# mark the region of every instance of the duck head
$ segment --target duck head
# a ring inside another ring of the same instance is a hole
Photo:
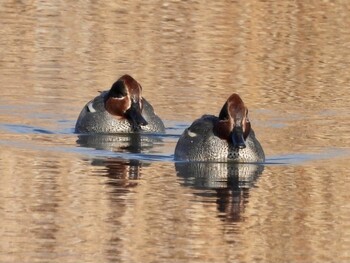
[[[148,124],[142,115],[143,104],[142,95],[141,97],[142,90],[141,86],[135,79],[128,75],[124,75],[116,81],[106,95],[105,100],[105,107],[108,113],[121,119],[125,119],[129,120],[131,124],[134,131],[140,130],[141,126],[144,126]]]
[[[219,122],[215,127],[215,131],[220,138],[232,142],[233,146],[236,148],[242,149],[246,147],[245,141],[249,134],[251,127],[248,117],[248,111],[239,95],[234,93],[228,99],[221,110],[219,117]]]

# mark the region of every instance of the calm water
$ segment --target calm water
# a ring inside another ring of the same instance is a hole
[[[350,262],[350,256],[350,134],[350,26],[350,5],[348,1],[179,1],[103,1],[25,1],[1,0],[0,5],[0,172],[0,262],[322,262]],[[264,165],[190,164],[173,162],[173,153],[176,142],[185,127],[204,113],[217,114],[228,96],[237,91],[248,106],[253,127],[268,157]],[[167,135],[161,136],[79,136],[73,133],[76,118],[84,104],[101,90],[108,89],[117,78],[127,72],[142,84],[145,95],[165,122]]]

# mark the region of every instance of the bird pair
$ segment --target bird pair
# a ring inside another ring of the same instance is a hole
[[[265,158],[263,150],[259,142],[256,138],[248,117],[248,110],[244,103],[237,93],[233,93],[226,101],[221,110],[218,117],[213,115],[204,115],[200,118],[194,121],[191,126],[184,130],[177,143],[175,150],[175,159],[187,161],[216,161],[225,162],[229,161],[240,162],[263,162]],[[85,105],[80,114],[76,123],[75,133],[129,133],[140,132],[165,133],[165,126],[161,119],[156,115],[152,106],[142,95],[142,87],[135,79],[128,75],[124,75],[113,84],[109,91],[103,91],[96,97]]]

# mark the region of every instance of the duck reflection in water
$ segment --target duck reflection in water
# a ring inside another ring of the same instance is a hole
[[[110,179],[105,183],[112,187],[112,192],[123,195],[126,193],[120,189],[123,188],[136,187],[138,184],[138,180],[141,176],[141,172],[140,174],[142,163],[138,160],[127,160],[120,158],[112,158],[98,159],[96,158],[90,163],[94,166],[100,167],[104,167],[106,169],[99,170],[98,176],[104,176]]]
[[[149,135],[143,135],[136,133],[132,134],[86,134],[78,135],[77,145],[78,144],[83,147],[91,148],[99,150],[106,150],[115,153],[115,157],[108,157],[94,158],[91,162],[91,166],[104,167],[106,169],[98,169],[98,175],[102,176],[106,176],[111,180],[107,180],[107,184],[118,188],[123,187],[132,187],[138,185],[137,181],[140,177],[140,170],[142,165],[144,165],[141,161],[134,159],[130,159],[130,154],[138,154],[142,152],[146,152],[153,148],[153,143],[161,143],[161,138]]]
[[[184,179],[184,185],[198,189],[203,191],[199,193],[199,195],[208,196],[208,190],[213,190],[212,195],[216,197],[216,201],[218,205],[219,216],[224,220],[234,222],[241,221],[241,214],[244,210],[245,206],[248,201],[249,195],[249,190],[254,184],[263,171],[264,167],[262,164],[232,163],[195,162],[177,162],[175,165],[177,175]]]
[[[162,140],[159,136],[147,135],[136,133],[131,134],[83,134],[78,136],[77,144],[83,147],[93,148],[93,149],[110,151],[118,153],[139,153],[147,151],[153,148],[154,144],[161,144]]]

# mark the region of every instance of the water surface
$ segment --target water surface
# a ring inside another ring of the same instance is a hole
[[[316,3],[301,1],[244,1],[182,2],[174,1],[138,3],[134,1],[96,3],[92,1],[4,1],[0,2],[0,91],[0,223],[0,262],[329,262],[350,262],[349,154],[350,150],[349,74],[350,54],[350,5],[345,1],[320,1]],[[233,92],[239,93],[248,107],[252,126],[265,151],[267,159],[264,165],[211,163],[190,164],[173,161],[173,152],[179,135],[193,120],[205,113],[218,114],[226,99]],[[76,119],[84,104],[103,90],[108,89],[117,78],[127,72],[141,83],[144,95],[166,124],[166,135],[98,136],[79,135],[72,133]]]

